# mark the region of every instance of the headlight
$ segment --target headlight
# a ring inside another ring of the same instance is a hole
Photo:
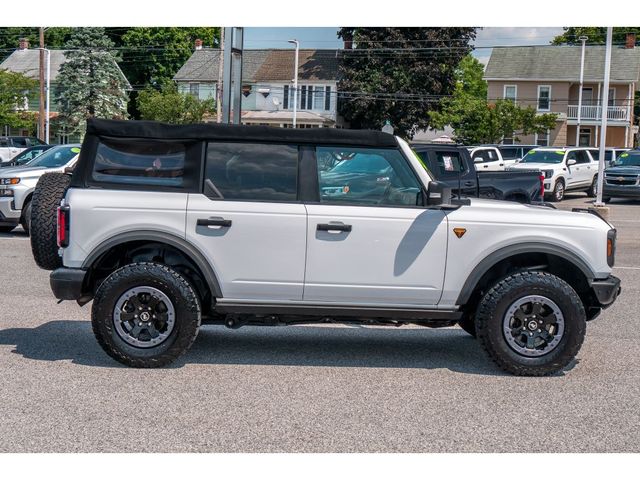
[[[553,177],[554,173],[554,170],[545,170],[543,171],[545,178],[549,178]]]
[[[0,181],[0,185],[15,185],[19,183],[20,182],[20,178],[1,178]]]

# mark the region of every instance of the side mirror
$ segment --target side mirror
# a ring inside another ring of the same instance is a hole
[[[567,161],[567,165],[570,166],[574,165],[578,162],[574,159],[570,159]]]
[[[452,193],[452,189],[442,182],[435,181],[431,181],[428,185],[427,200],[427,206],[447,205],[451,205]]]

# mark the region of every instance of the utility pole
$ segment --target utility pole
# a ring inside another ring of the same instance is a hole
[[[297,113],[298,91],[298,80],[299,58],[299,41],[295,40],[289,40],[288,43],[295,44],[295,50],[294,73],[294,89],[293,108],[293,112],[292,125],[295,129],[297,125]]]
[[[584,71],[585,49],[585,45],[588,38],[587,36],[580,36],[579,39],[582,43],[581,60],[580,74],[579,81],[579,89],[578,110],[577,115],[576,136],[575,145],[579,146],[580,125],[581,121],[582,95],[583,85]]]
[[[242,64],[243,42],[243,27],[225,27],[225,44],[223,53],[224,63],[222,106],[222,123],[228,123],[241,124],[241,114]]]
[[[612,43],[612,27],[607,27],[607,32],[605,58],[604,79],[604,89],[602,98],[599,155],[599,163],[597,179],[597,195],[594,207],[605,207],[602,199],[602,195],[604,180],[605,153],[608,115],[608,102],[610,78],[611,57]]]
[[[223,82],[224,62],[224,58],[223,54],[224,48],[224,27],[220,27],[220,32],[219,58],[218,81],[216,91],[216,119],[217,123],[222,123],[222,86]]]
[[[39,54],[39,107],[38,130],[38,136],[41,140],[44,138],[45,130],[45,54],[44,49],[45,45],[44,34],[44,27],[39,27],[39,45],[40,49]]]

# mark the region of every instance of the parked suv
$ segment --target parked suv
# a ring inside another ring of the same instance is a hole
[[[529,151],[521,161],[509,168],[511,170],[525,170],[538,169],[545,175],[544,188],[547,195],[554,201],[558,202],[563,199],[566,191],[584,190],[591,197],[595,196],[597,184],[598,163],[591,155],[588,148],[578,148],[567,147],[563,148],[553,147],[540,147]]]
[[[33,211],[32,247],[39,265],[52,269],[51,284],[55,298],[86,303],[92,300],[92,326],[100,346],[117,361],[136,367],[164,366],[185,352],[193,342],[202,323],[221,323],[232,329],[247,324],[274,325],[316,322],[351,322],[394,325],[409,323],[431,327],[459,325],[476,337],[499,366],[518,375],[546,375],[565,367],[576,356],[585,335],[586,323],[617,298],[621,282],[611,274],[615,251],[615,229],[600,217],[586,211],[566,212],[547,207],[477,199],[451,200],[451,190],[434,181],[404,140],[381,132],[330,129],[294,130],[257,126],[209,125],[176,126],[149,122],[94,120],[89,120],[80,158],[68,185],[61,174],[43,175],[36,191],[39,207]],[[45,248],[49,206],[59,205],[57,227],[61,258]],[[58,193],[45,200],[58,180]],[[359,168],[338,168],[355,161]]]
[[[607,202],[613,197],[640,199],[640,150],[632,150],[620,154],[611,167],[607,168],[604,173],[603,200]]]
[[[0,169],[0,232],[8,232],[13,230],[19,223],[28,234],[30,230],[32,203],[32,196],[39,178],[46,172],[62,172],[66,168],[73,167],[80,151],[80,144],[71,144],[52,147],[31,161],[28,165]]]
[[[14,136],[6,136],[4,137],[0,137],[0,163],[9,162],[11,159],[24,150],[32,146],[44,145],[45,143],[34,137]]]

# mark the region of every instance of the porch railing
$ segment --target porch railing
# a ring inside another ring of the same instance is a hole
[[[607,112],[607,119],[615,121],[628,121],[628,112],[627,107],[621,106],[609,106],[606,108]],[[600,120],[602,115],[602,106],[584,105],[581,108],[581,120]],[[568,108],[567,115],[568,119],[576,120],[578,115],[578,105],[569,105]]]

